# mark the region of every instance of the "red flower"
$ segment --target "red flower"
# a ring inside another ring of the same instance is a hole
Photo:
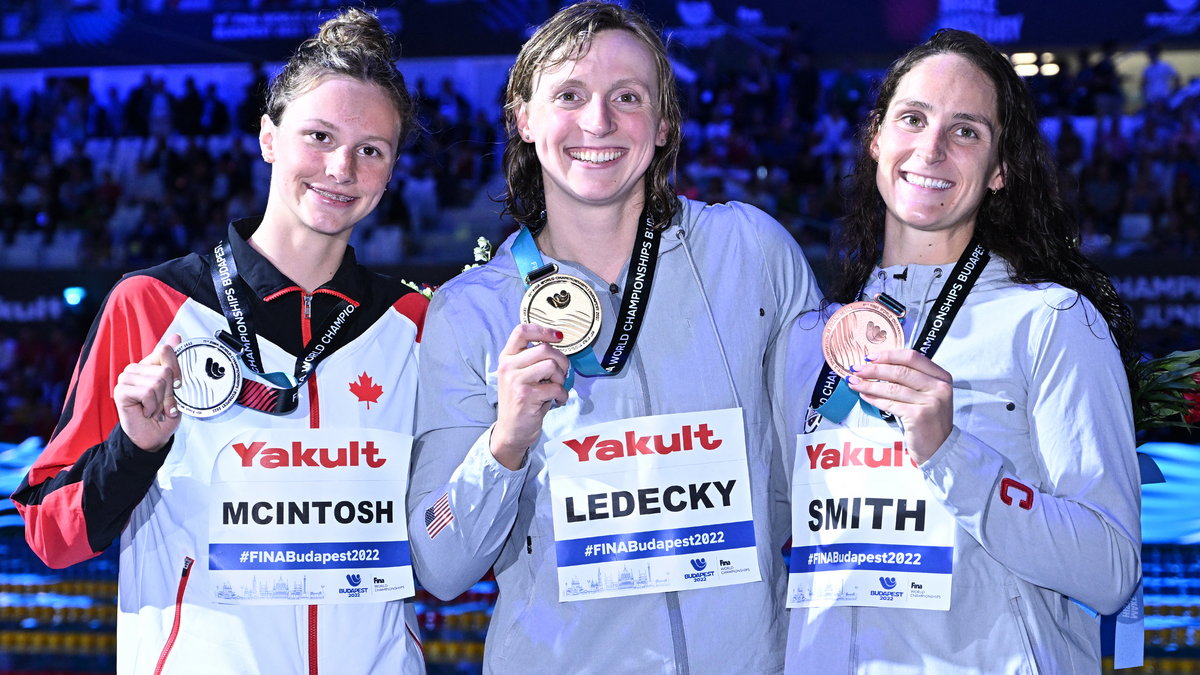
[[[1187,424],[1195,424],[1200,423],[1200,391],[1190,391],[1183,393],[1183,398],[1189,402],[1189,406],[1184,416]],[[1195,373],[1191,376],[1193,381],[1200,387],[1200,373]]]

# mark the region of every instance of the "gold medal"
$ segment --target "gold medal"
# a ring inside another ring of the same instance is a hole
[[[850,367],[865,363],[865,356],[870,353],[883,350],[903,348],[904,332],[896,314],[878,302],[860,301],[847,304],[836,311],[825,326],[822,338],[822,348],[826,361],[832,369],[842,377],[847,377],[851,374]]]
[[[175,349],[181,372],[181,385],[174,393],[178,408],[184,413],[197,418],[211,417],[225,411],[237,401],[242,386],[242,375],[236,354],[218,340],[210,338],[193,338],[182,343]]]
[[[595,339],[600,329],[601,311],[598,297],[592,288],[583,280],[564,274],[554,274],[541,278],[528,287],[522,301],[520,318],[523,323],[532,323],[563,332],[563,338],[559,343],[551,345],[569,356],[579,352],[588,347]]]

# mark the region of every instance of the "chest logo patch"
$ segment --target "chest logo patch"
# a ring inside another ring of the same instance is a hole
[[[383,393],[383,388],[379,385],[374,383],[373,379],[364,371],[357,380],[349,383],[349,390],[357,397],[359,402],[366,403],[369,411],[371,403],[378,403],[380,397]]]

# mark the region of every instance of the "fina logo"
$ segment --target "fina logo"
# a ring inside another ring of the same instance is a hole
[[[896,586],[896,579],[893,577],[880,577],[879,580],[882,587],[886,590],[893,590]]]
[[[361,576],[357,574],[348,574],[346,577],[348,582],[351,586],[358,587],[361,583]]]
[[[704,570],[707,564],[706,559],[702,558],[697,559],[691,559],[690,562],[692,567],[698,572]]]

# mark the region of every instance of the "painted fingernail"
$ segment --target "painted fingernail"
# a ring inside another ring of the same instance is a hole
[[[861,382],[861,378],[852,375],[848,377],[846,381],[850,384],[857,384]]]
[[[864,356],[864,360],[867,362],[871,362],[875,360],[876,356],[876,355],[872,354],[868,354]]]
[[[160,413],[157,417],[157,422],[161,422],[165,421],[165,415],[164,415]]]
[[[175,379],[172,385],[174,389],[179,389],[182,385],[182,381],[179,379]]]
[[[854,365],[850,365],[848,369],[852,372],[858,372]]]
[[[177,407],[171,407],[168,411],[168,415],[172,418],[177,418],[180,414]]]
[[[555,338],[560,340],[563,338],[563,334],[561,331],[555,330],[554,333]]]

